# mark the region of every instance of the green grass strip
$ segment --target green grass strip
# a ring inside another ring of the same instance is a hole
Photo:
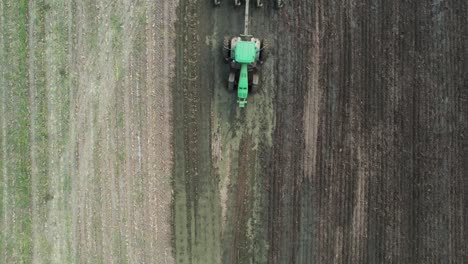
[[[2,69],[5,79],[5,110],[4,117],[6,121],[6,134],[2,136],[6,142],[6,147],[7,161],[6,168],[8,172],[6,180],[7,196],[3,202],[7,204],[6,217],[10,226],[2,226],[3,231],[7,228],[5,240],[5,259],[10,263],[31,263],[32,242],[31,196],[31,184],[30,139],[30,116],[27,65],[28,51],[28,2],[24,0],[12,1],[7,4],[3,1],[4,21],[2,32],[5,44],[3,52],[4,60],[8,59],[8,66]]]

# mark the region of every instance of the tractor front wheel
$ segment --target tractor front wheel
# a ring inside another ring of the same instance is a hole
[[[232,82],[228,82],[228,91],[231,92],[234,90],[234,83]]]
[[[229,92],[230,92],[234,91],[235,81],[235,74],[234,72],[230,72],[228,79],[228,87],[227,87]]]
[[[253,73],[252,78],[252,84],[250,86],[250,92],[253,94],[257,93],[259,91],[260,77],[258,73]]]

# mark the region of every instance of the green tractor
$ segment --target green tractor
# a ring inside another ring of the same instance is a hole
[[[265,48],[265,43],[249,35],[240,35],[242,36],[235,37],[231,39],[227,38],[224,41],[223,53],[225,62],[230,64],[230,71],[228,79],[228,90],[232,91],[237,88],[238,103],[240,108],[244,108],[247,102],[247,98],[249,91],[254,94],[258,89],[260,80],[259,69],[261,65],[265,62],[267,56],[267,52]]]
[[[245,15],[244,34],[233,38],[225,38],[223,45],[223,53],[225,62],[230,64],[230,73],[228,79],[228,90],[233,91],[237,85],[238,104],[240,108],[244,108],[247,103],[247,98],[249,91],[253,93],[258,89],[260,79],[259,74],[259,68],[264,62],[266,58],[266,52],[264,43],[257,38],[255,38],[249,34],[249,0],[245,0]],[[263,6],[260,0],[256,0],[257,7]],[[241,0],[234,0],[236,6],[241,4]]]
[[[228,90],[233,91],[237,87],[237,101],[240,108],[244,108],[247,103],[247,97],[249,92],[254,93],[258,90],[260,79],[259,70],[261,66],[266,60],[268,55],[267,44],[259,39],[249,35],[249,0],[234,0],[234,5],[239,6],[245,1],[245,13],[244,34],[233,38],[225,38],[223,45],[223,53],[225,62],[230,64],[230,71],[228,79]],[[275,5],[278,9],[283,6],[283,0],[275,0]],[[263,3],[262,0],[255,0],[256,7],[262,7]],[[218,5],[222,2],[219,0],[214,0],[214,5]]]

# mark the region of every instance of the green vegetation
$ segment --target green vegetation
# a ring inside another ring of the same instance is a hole
[[[146,24],[147,2],[132,3],[130,12],[126,3],[87,0],[77,5],[68,1],[54,0],[22,1],[1,1],[0,6],[0,198],[0,262],[15,263],[47,263],[108,262],[109,256],[100,255],[102,250],[112,253],[112,258],[122,263],[137,261],[148,255],[149,239],[155,239],[153,234],[145,233],[143,220],[126,210],[148,206],[145,167],[140,164],[135,171],[128,171],[128,164],[134,162],[135,152],[145,143],[143,131],[147,129],[146,68]],[[112,172],[105,171],[111,161],[113,182],[106,177]],[[105,185],[109,183],[115,184],[117,194]],[[127,182],[129,172],[139,176]],[[110,203],[100,203],[108,197],[115,199]],[[146,161],[138,152],[139,163]],[[76,234],[77,229],[87,235]],[[130,101],[131,109],[124,107]],[[139,146],[134,146],[137,137]],[[83,225],[75,226],[79,220]],[[139,231],[130,230],[135,226]]]
[[[68,94],[69,76],[67,65],[68,39],[67,23],[63,21],[68,14],[63,12],[63,3],[59,1],[51,2],[37,1],[28,6],[27,0],[2,3],[2,18],[6,23],[2,24],[2,36],[3,42],[1,54],[3,81],[2,92],[5,96],[2,101],[2,116],[6,132],[0,136],[5,142],[5,154],[0,161],[5,165],[6,175],[2,175],[1,187],[5,186],[6,191],[5,196],[2,189],[2,205],[1,218],[6,219],[2,224],[2,253],[4,258],[12,263],[30,263],[34,252],[45,263],[51,263],[52,245],[47,237],[51,235],[43,227],[47,222],[49,210],[48,204],[58,195],[50,191],[51,185],[50,173],[55,173],[63,177],[64,186],[60,187],[64,192],[71,192],[71,181],[69,173],[50,170],[49,162],[64,154],[65,142],[67,141],[70,103]],[[52,125],[57,127],[58,131],[54,132],[55,138],[49,139],[49,114],[52,112],[56,113],[56,121]],[[47,13],[60,10],[61,19],[47,23]],[[57,145],[56,153],[49,153],[51,143]],[[64,210],[67,202],[62,200],[56,204]],[[32,171],[32,162],[36,163],[36,172]],[[37,237],[32,235],[36,227]],[[70,216],[64,215],[65,219],[71,220]],[[28,26],[32,29],[30,36]],[[35,178],[34,185],[31,177]],[[71,227],[69,222],[66,226]]]
[[[30,210],[32,201],[31,192],[31,163],[29,158],[30,152],[30,115],[27,66],[28,50],[27,26],[28,8],[28,1],[22,0],[8,3],[2,2],[2,21],[2,35],[3,42],[1,56],[1,60],[3,79],[2,108],[6,111],[2,113],[2,120],[5,130],[2,136],[5,147],[2,168],[3,174],[1,185],[5,187],[2,191],[2,202],[5,206],[0,218],[5,219],[1,226],[2,234],[2,251],[7,261],[13,263],[30,263],[32,254],[32,222]]]

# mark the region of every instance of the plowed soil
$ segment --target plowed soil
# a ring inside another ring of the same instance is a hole
[[[249,97],[246,110],[237,109],[235,95],[225,91],[228,67],[221,62],[221,47],[224,36],[235,36],[243,31],[243,8],[233,8],[231,1],[224,1],[220,7],[213,8],[212,1],[196,1],[180,0],[178,12],[177,69],[174,102],[175,199],[174,216],[175,254],[178,263],[465,263],[468,257],[467,232],[468,180],[466,147],[468,84],[468,4],[464,1],[289,1],[283,9],[275,10],[269,1],[260,9],[251,8],[251,34],[270,41],[271,56],[262,70],[262,89]]]

